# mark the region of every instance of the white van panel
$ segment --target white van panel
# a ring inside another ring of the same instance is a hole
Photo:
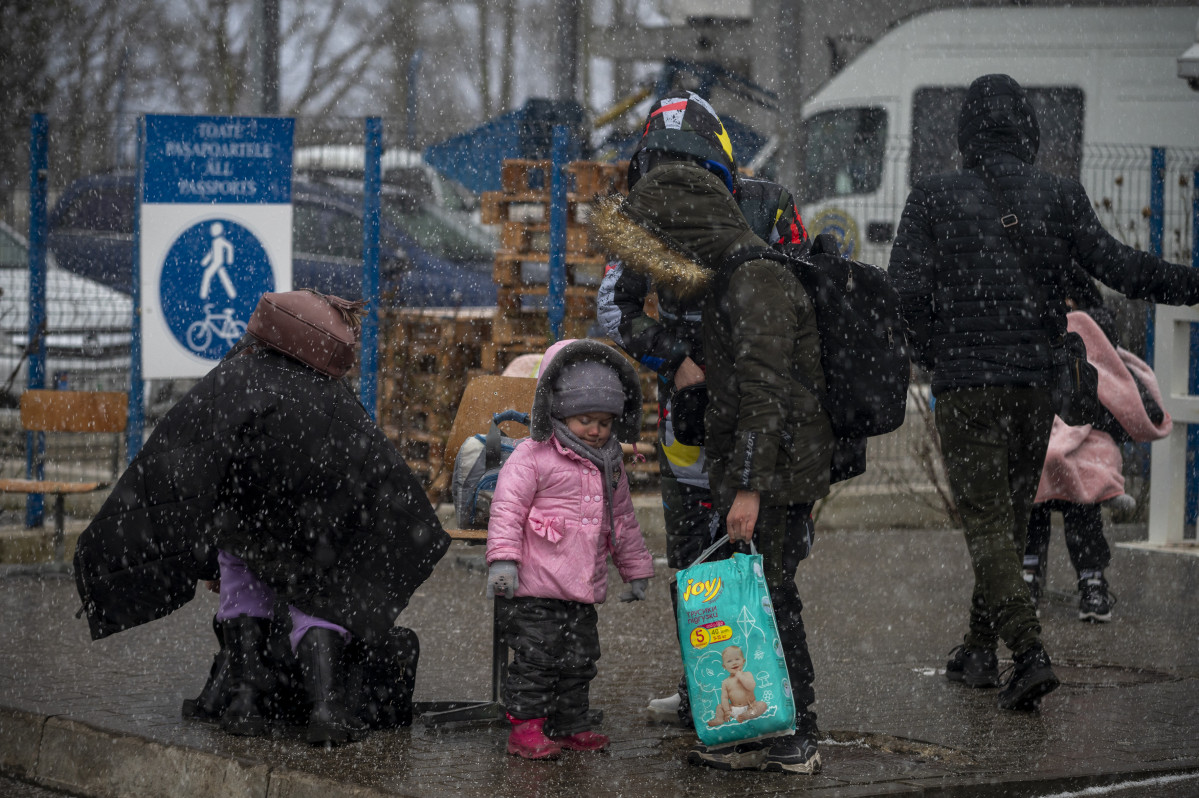
[[[1026,87],[1078,87],[1083,93],[1082,159],[1077,175],[1095,201],[1109,198],[1113,206],[1105,225],[1123,227],[1125,210],[1130,219],[1120,236],[1140,246],[1137,216],[1148,201],[1132,195],[1142,181],[1139,172],[1148,172],[1149,147],[1199,148],[1199,95],[1177,76],[1176,58],[1192,44],[1199,8],[1193,7],[953,9],[922,14],[888,33],[827,84],[804,106],[804,120],[829,110],[874,107],[886,110],[886,147],[879,186],[868,193],[855,193],[849,180],[802,180],[796,194],[811,199],[811,187],[835,185],[834,195],[803,203],[802,212],[810,233],[833,232],[842,236],[843,246],[853,257],[885,265],[889,252],[888,231],[892,236],[907,195],[913,94],[922,87],[965,87],[982,73],[1007,72]],[[1172,217],[1185,213],[1180,199],[1167,196],[1167,239]],[[1185,152],[1171,168],[1186,176]],[[867,228],[874,230],[875,242],[868,241]],[[1125,160],[1114,166],[1115,153]]]

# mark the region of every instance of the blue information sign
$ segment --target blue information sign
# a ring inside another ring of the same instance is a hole
[[[146,166],[143,201],[149,203],[290,203],[292,146],[294,120],[235,117],[202,117],[153,115],[146,117]]]
[[[294,120],[273,118],[176,116],[147,115],[142,190],[140,247],[144,374],[147,378],[201,376],[239,340],[263,292],[291,290],[291,161]]]

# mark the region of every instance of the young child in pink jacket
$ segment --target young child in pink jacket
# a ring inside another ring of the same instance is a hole
[[[654,567],[634,513],[619,440],[636,441],[640,431],[641,395],[638,378],[630,363],[617,351],[595,340],[582,339],[559,342],[550,348],[542,361],[530,419],[530,438],[518,445],[502,468],[491,504],[487,548],[488,574],[487,595],[505,597],[497,605],[505,641],[514,653],[502,694],[512,726],[507,752],[529,759],[555,758],[562,750],[603,751],[610,740],[590,729],[588,692],[600,653],[595,605],[604,602],[607,590],[607,558],[610,554],[628,588],[620,597],[622,601],[642,600]]]

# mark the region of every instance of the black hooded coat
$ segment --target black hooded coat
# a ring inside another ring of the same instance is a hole
[[[217,579],[217,548],[244,559],[253,573],[277,592],[277,600],[341,625],[369,644],[382,638],[448,547],[449,540],[425,494],[396,449],[342,381],[321,374],[290,357],[254,346],[222,361],[164,416],[80,538],[74,560],[77,586],[94,640],[169,614],[193,598],[197,579]]]
[[[1050,364],[1050,342],[1065,331],[1064,283],[1075,262],[1096,279],[1129,297],[1170,304],[1199,303],[1199,272],[1121,244],[1103,229],[1081,184],[1034,167],[1040,133],[1034,113],[1020,85],[1006,75],[985,75],[971,85],[959,116],[958,141],[964,168],[917,181],[906,201],[888,271],[902,299],[908,341],[918,362],[933,373],[932,389],[995,386],[1045,386]],[[1019,252],[999,221],[1006,211],[1017,215],[1034,274],[1022,268]],[[1007,201],[995,198],[984,175],[988,175]]]

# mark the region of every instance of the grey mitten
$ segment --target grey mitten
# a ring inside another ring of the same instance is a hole
[[[648,583],[648,578],[641,578],[631,580],[624,591],[619,595],[619,600],[623,602],[629,602],[637,600],[644,600]]]
[[[500,596],[512,599],[518,586],[517,565],[516,561],[498,560],[490,563],[486,591],[486,598],[493,598]]]

